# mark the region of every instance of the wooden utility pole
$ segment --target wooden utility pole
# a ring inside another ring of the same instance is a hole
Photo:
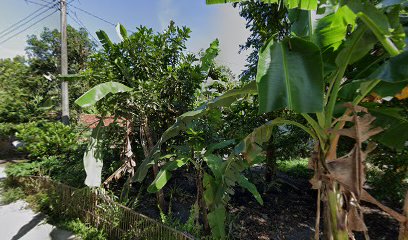
[[[68,74],[68,65],[67,42],[67,5],[66,0],[60,0],[61,18],[61,71],[61,75],[64,76]],[[61,93],[62,105],[61,103],[62,111],[62,122],[66,125],[70,124],[69,123],[69,113],[68,82],[67,82],[64,77],[63,80],[61,84]]]

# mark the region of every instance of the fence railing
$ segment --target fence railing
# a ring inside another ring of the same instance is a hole
[[[194,237],[163,224],[159,222],[122,205],[114,201],[105,195],[89,188],[77,189],[67,185],[57,182],[45,177],[21,177],[16,179],[17,182],[22,189],[29,194],[33,194],[41,192],[48,194],[50,202],[49,204],[52,211],[64,216],[72,218],[78,218],[82,221],[105,232],[110,239],[131,239],[162,240],[187,240],[194,239]]]

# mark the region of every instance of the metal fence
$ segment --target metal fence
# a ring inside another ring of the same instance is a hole
[[[155,220],[134,211],[114,201],[105,195],[89,188],[77,189],[67,185],[57,182],[45,177],[21,177],[15,180],[23,189],[27,194],[44,193],[48,195],[50,209],[55,213],[71,218],[78,218],[82,221],[105,232],[110,239],[131,239],[162,240],[181,240],[194,239],[194,237],[165,225]]]

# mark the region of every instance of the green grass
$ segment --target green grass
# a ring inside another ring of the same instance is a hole
[[[1,196],[0,200],[1,204],[5,204],[3,205],[9,204],[25,197],[25,195],[21,188],[17,188],[19,187],[15,188],[9,188],[3,189],[5,190],[1,192]]]
[[[65,220],[58,223],[58,226],[62,228],[73,232],[83,240],[106,240],[107,238],[106,234],[95,228],[89,226],[78,219],[74,219],[76,220]]]
[[[307,178],[311,177],[311,172],[308,168],[308,159],[303,159],[302,158],[298,159],[284,160],[285,161],[279,160],[277,162],[277,167],[279,171],[287,174],[293,176],[298,177]]]

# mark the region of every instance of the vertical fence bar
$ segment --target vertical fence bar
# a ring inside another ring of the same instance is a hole
[[[84,222],[103,231],[107,234],[109,239],[161,239],[166,240],[181,239],[190,240],[195,239],[188,235],[141,214],[112,200],[107,196],[88,188],[76,189],[72,187],[52,180],[44,177],[20,177],[15,180],[27,193],[37,193],[42,192],[51,196],[52,204],[55,204],[54,208],[59,213],[68,217],[79,218]]]

